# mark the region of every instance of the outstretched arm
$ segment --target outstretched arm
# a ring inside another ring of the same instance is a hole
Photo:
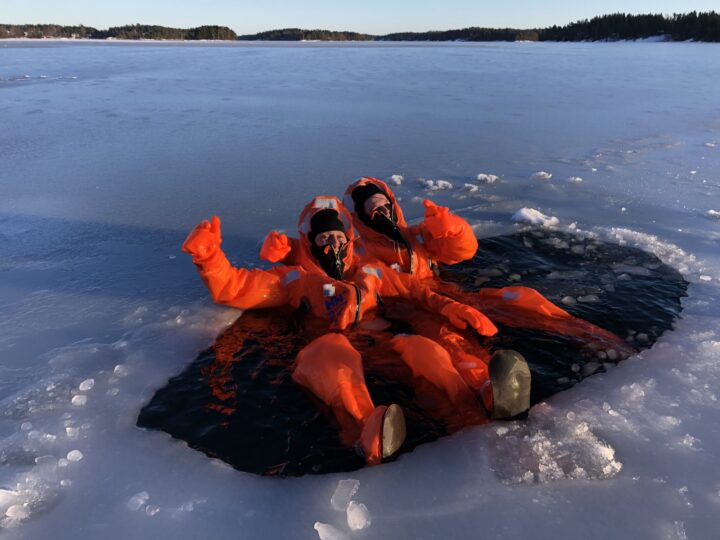
[[[190,254],[214,301],[218,303],[243,309],[275,307],[287,304],[289,300],[286,288],[283,283],[283,279],[290,269],[282,267],[272,269],[268,271],[257,269],[234,268],[220,248],[221,241],[220,219],[214,215],[211,222],[203,221],[189,234],[182,247],[183,251]]]
[[[429,311],[439,314],[448,319],[450,323],[463,330],[469,325],[483,336],[491,336],[496,334],[498,330],[491,320],[477,309],[434,292],[423,282],[405,274],[401,274],[385,267],[383,275],[381,294],[389,297],[398,296],[416,301],[423,307]]]

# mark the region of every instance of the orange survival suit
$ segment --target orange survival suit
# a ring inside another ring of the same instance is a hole
[[[439,313],[460,329],[469,325],[479,332],[490,336],[497,331],[493,324],[474,309],[437,294],[415,282],[405,285],[397,278],[398,274],[379,264],[364,264],[354,249],[362,246],[352,226],[352,218],[336,197],[316,197],[302,212],[299,222],[300,237],[295,255],[297,266],[278,266],[268,271],[233,268],[220,249],[219,219],[214,217],[212,223],[202,222],[190,235],[182,247],[193,259],[214,300],[224,304],[242,308],[271,307],[287,304],[297,307],[305,306],[319,317],[330,321],[332,327],[342,329],[363,319],[377,305],[377,291],[383,289],[390,296],[401,296],[420,303],[431,312]],[[312,342],[297,355],[293,379],[329,407],[340,428],[341,439],[347,444],[359,443],[369,464],[379,463],[384,455],[382,445],[382,425],[389,407],[373,405],[365,383],[361,356],[344,334],[326,333]],[[456,412],[469,411],[470,416],[485,420],[481,403],[453,365],[447,349],[423,336],[389,336],[383,336],[410,369],[414,378],[444,395]],[[313,231],[313,219],[329,211],[336,212],[349,241],[328,267],[324,258],[330,252],[318,253],[311,243],[310,235]],[[482,383],[487,380],[487,367],[479,360],[472,365]],[[439,335],[444,331],[444,325],[431,322],[430,327]],[[461,348],[456,338],[449,343],[450,347]]]
[[[630,355],[635,351],[614,334],[588,322],[573,316],[551,302],[533,288],[519,286],[496,288],[483,288],[475,292],[465,291],[456,284],[438,280],[436,263],[454,264],[473,257],[477,249],[477,242],[471,227],[465,220],[428,200],[424,201],[426,218],[418,226],[408,226],[401,209],[391,189],[383,181],[370,177],[363,177],[349,186],[344,197],[345,206],[352,211],[354,224],[363,240],[368,256],[382,262],[398,272],[400,282],[406,285],[417,280],[434,291],[476,308],[494,322],[505,326],[537,329],[574,338],[592,349],[614,349],[621,357]],[[293,260],[298,242],[274,231],[267,236],[260,255],[267,260]],[[390,201],[392,220],[374,219],[364,213],[363,202],[374,193],[382,193]]]

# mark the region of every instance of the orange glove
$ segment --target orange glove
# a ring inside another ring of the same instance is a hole
[[[216,216],[212,216],[212,223],[205,220],[198,224],[188,236],[182,246],[183,251],[190,254],[193,258],[193,262],[201,262],[210,258],[217,252],[222,241],[220,228],[221,224],[220,218]]]
[[[460,217],[451,213],[447,207],[438,206],[430,200],[426,199],[422,202],[425,208],[425,217],[423,224],[430,236],[435,239],[454,237],[461,235],[467,223]]]
[[[287,235],[273,230],[266,237],[260,251],[260,257],[265,260],[272,263],[276,263],[281,261],[290,253],[292,248]]]
[[[468,324],[473,328],[481,335],[489,337],[495,335],[498,331],[497,327],[483,314],[474,308],[458,302],[452,302],[442,308],[440,313],[444,316],[455,326],[460,329],[465,329]]]

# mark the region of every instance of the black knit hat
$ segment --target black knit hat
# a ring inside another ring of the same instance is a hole
[[[308,233],[308,238],[311,244],[314,244],[315,238],[319,233],[336,230],[344,232],[342,233],[347,233],[346,229],[337,211],[332,209],[322,209],[315,213],[310,220],[310,230]]]
[[[360,215],[365,214],[364,209],[365,202],[371,197],[376,194],[381,194],[389,198],[387,194],[375,184],[370,182],[368,183],[362,184],[353,189],[351,195],[355,205],[355,211]]]

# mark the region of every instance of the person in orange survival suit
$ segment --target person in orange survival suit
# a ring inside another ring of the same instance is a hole
[[[593,349],[613,349],[621,358],[635,352],[626,342],[612,333],[576,317],[552,303],[537,291],[529,287],[517,286],[498,288],[483,288],[476,292],[469,292],[452,283],[445,282],[437,278],[437,263],[454,264],[473,257],[477,249],[477,242],[471,227],[465,220],[428,200],[424,201],[425,209],[425,221],[414,227],[407,226],[402,210],[390,188],[383,181],[370,177],[364,177],[347,187],[344,199],[345,204],[352,212],[354,222],[366,247],[368,255],[379,260],[398,272],[403,283],[419,279],[436,292],[477,308],[494,322],[510,327],[532,328],[555,333],[577,339]],[[272,230],[261,249],[261,258],[292,261],[298,242]]]
[[[363,264],[354,256],[353,245],[356,239],[349,214],[335,197],[318,197],[303,210],[300,220],[299,268],[277,267],[266,274],[281,273],[290,305],[308,304],[314,314],[330,318],[335,328],[343,328],[352,322],[357,322],[375,303],[373,291],[377,290],[382,270]],[[297,358],[293,378],[331,408],[341,428],[341,439],[349,444],[357,440],[369,464],[374,464],[397,451],[404,438],[404,420],[399,406],[374,406],[365,385],[360,355],[343,335],[334,333],[321,336],[302,350]],[[219,220],[214,217],[212,225],[205,222],[199,225],[185,243],[184,249],[191,253],[215,300],[230,305],[253,307],[247,300],[217,293],[228,288],[224,282],[232,283],[249,271],[242,269],[231,269],[224,256],[219,256]],[[445,385],[447,396],[473,395],[450,364],[448,354],[437,345],[422,353],[429,361],[419,362],[417,350],[427,345],[421,336],[399,336],[393,339],[393,345],[403,358],[410,357],[413,373],[438,385]],[[438,311],[457,326],[464,327],[469,324],[480,332],[495,333],[495,327],[475,310],[421,288],[414,286],[397,293],[411,297]],[[506,361],[499,360],[495,363],[509,373],[496,378],[498,396],[506,389],[508,397],[518,393],[511,379],[529,375],[526,364],[518,366],[517,358],[510,358]],[[525,410],[529,405],[529,380],[526,392],[515,399]],[[220,272],[206,262],[215,258],[225,261]],[[228,274],[225,279],[208,280],[220,273]],[[433,360],[433,351],[444,357]],[[437,366],[449,366],[445,372]],[[507,370],[517,367],[512,374]]]

